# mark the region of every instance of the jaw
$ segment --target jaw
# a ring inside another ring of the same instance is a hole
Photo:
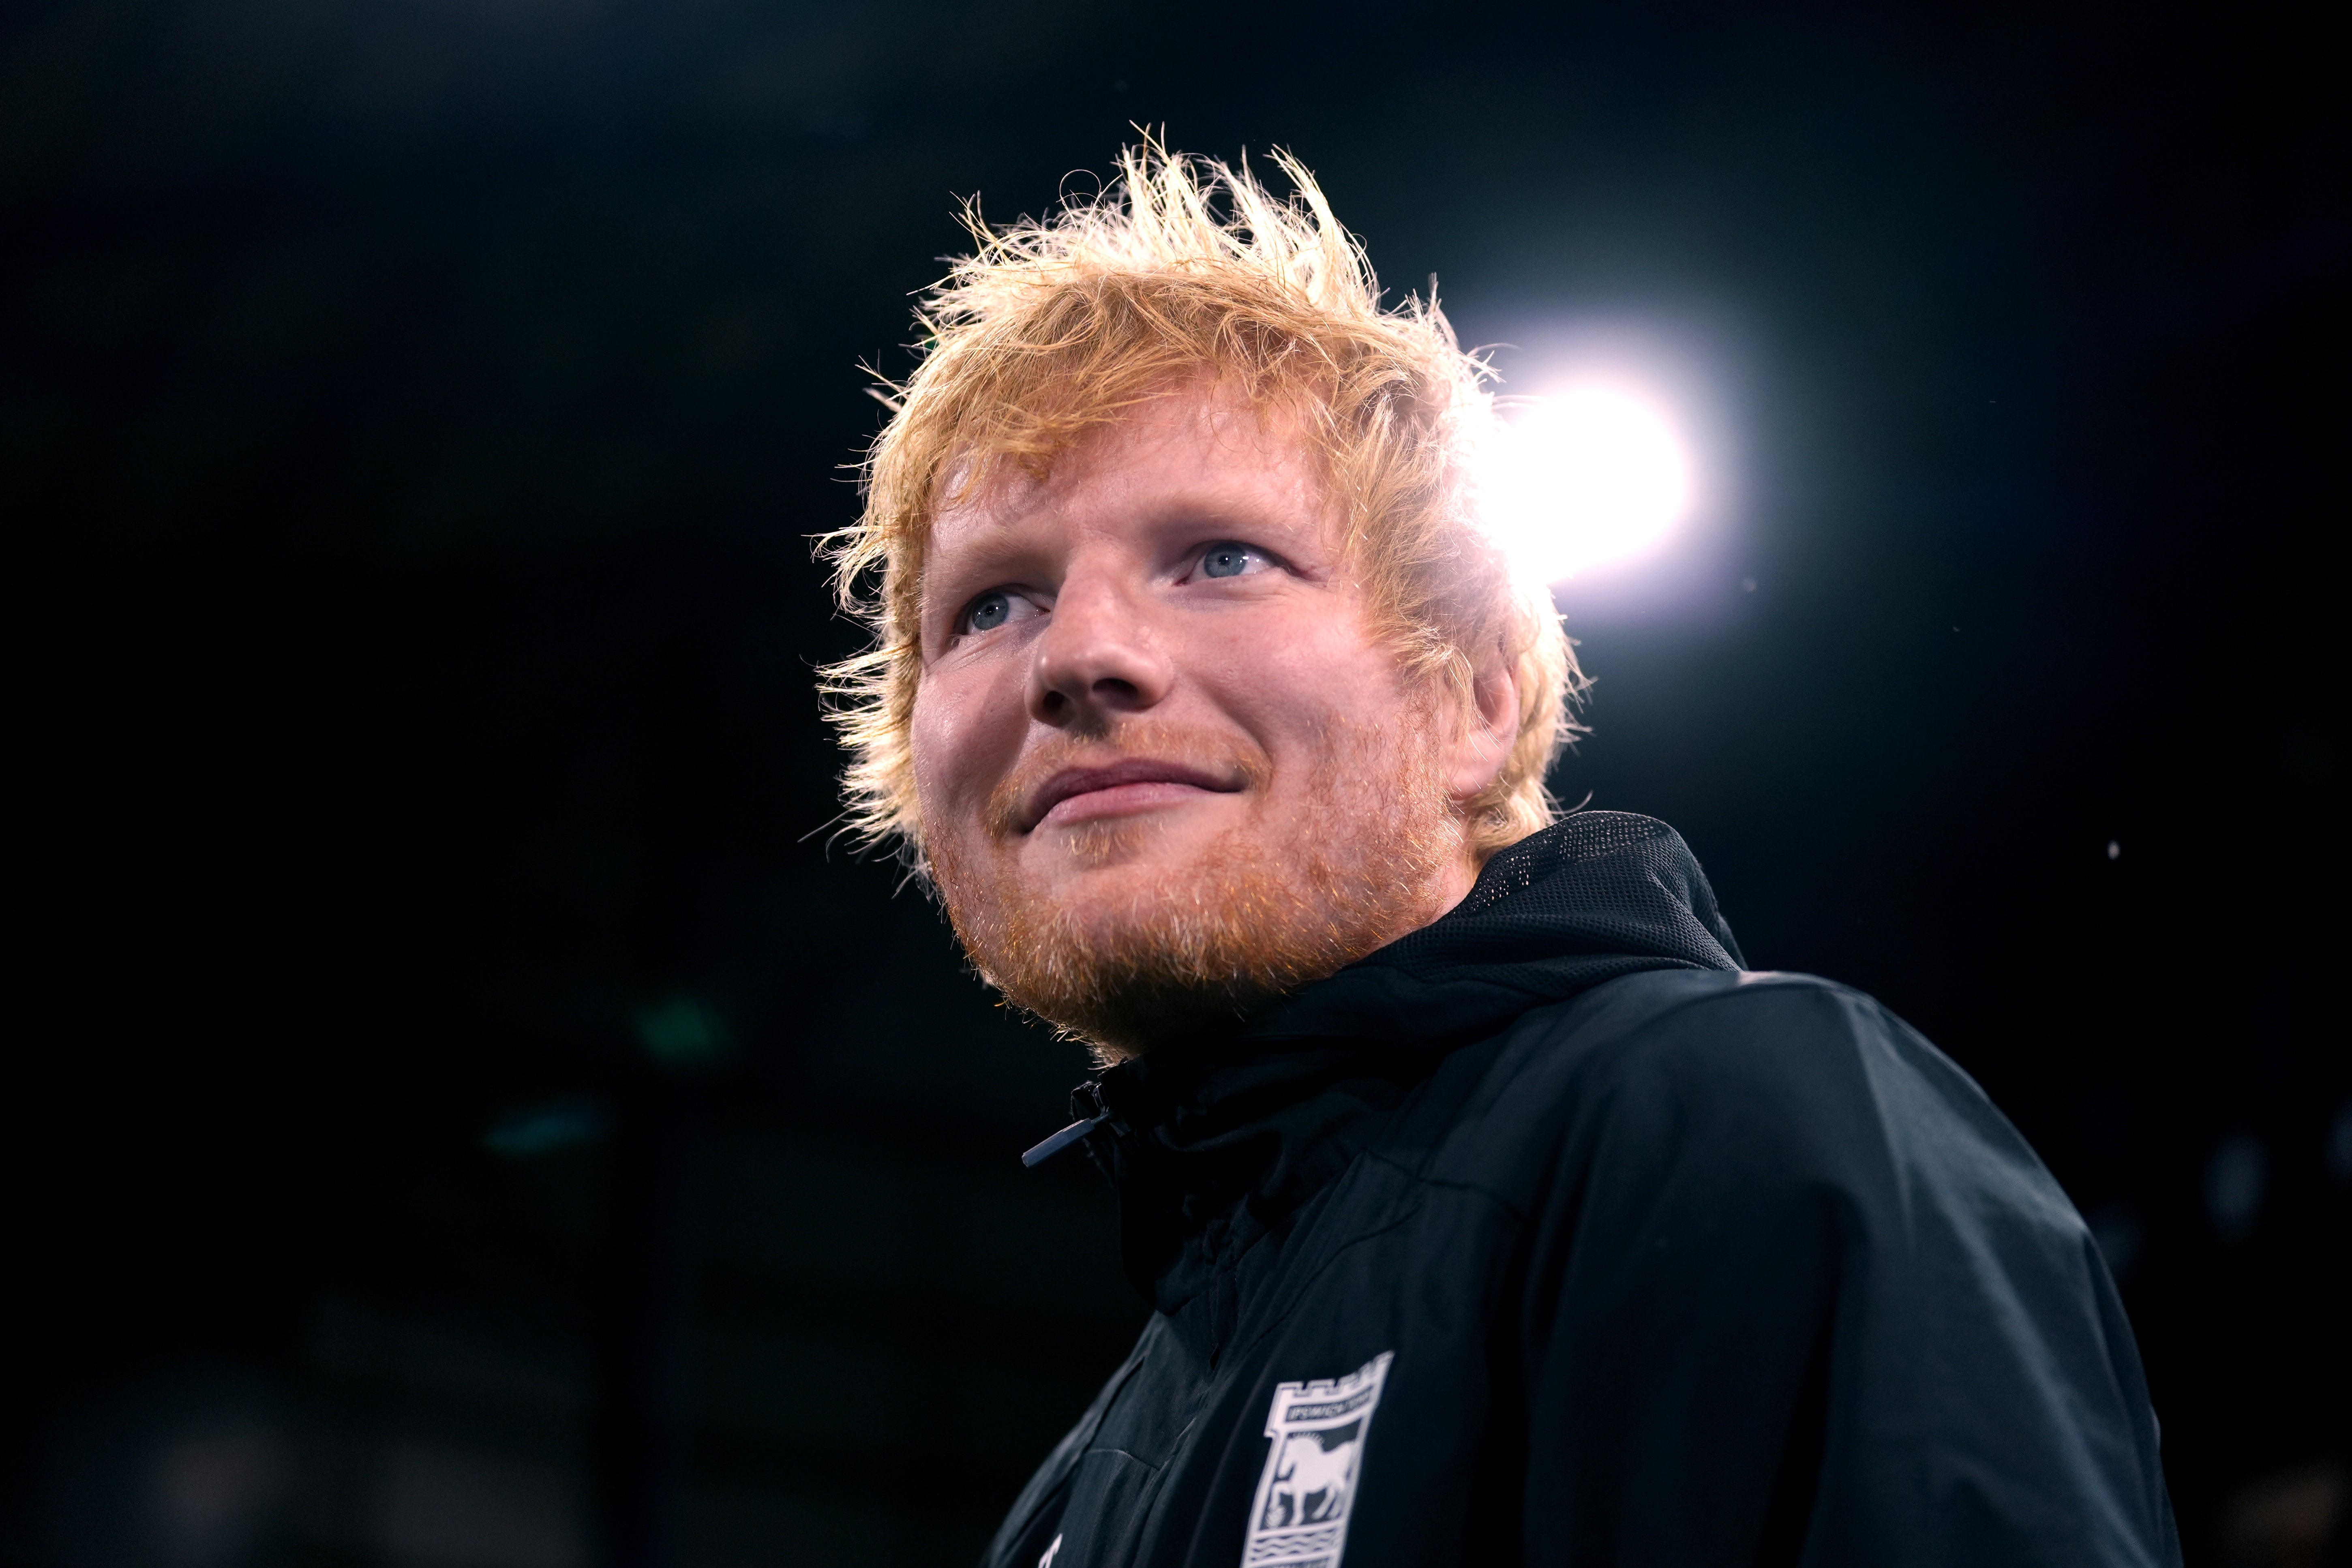
[[[1440,914],[1468,879],[1459,818],[1416,749],[1391,736],[1334,728],[1326,754],[1276,793],[1268,782],[1174,806],[1042,826],[1027,833],[994,830],[977,812],[964,816],[965,832],[942,837],[934,858],[935,886],[975,968],[1013,1005],[1096,1045],[1108,1060],[1173,1039],[1226,1030],[1259,1003],[1324,976]]]

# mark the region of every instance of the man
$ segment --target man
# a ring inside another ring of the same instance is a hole
[[[1390,1564],[2143,1564],[2179,1560],[2131,1331],[2082,1223],[2016,1133],[1958,1068],[1867,998],[1809,977],[1747,973],[1697,864],[1664,825],[1619,813],[1557,814],[1543,789],[1580,678],[1543,585],[1524,582],[1480,527],[1479,465],[1496,427],[1481,374],[1431,303],[1382,311],[1369,268],[1302,169],[1286,205],[1244,174],[1143,150],[1111,195],[979,240],[924,306],[927,351],[869,458],[866,514],[832,544],[844,595],[875,625],[876,648],[832,672],[857,821],[913,852],[980,973],[1014,1004],[1092,1044],[1104,1068],[1060,1143],[1082,1144],[1118,1189],[1126,1268],[1155,1310],[1134,1352],[1019,1499],[986,1557],[992,1568],[1379,1568]]]

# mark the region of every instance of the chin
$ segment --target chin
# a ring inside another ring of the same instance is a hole
[[[1229,839],[1185,856],[1139,855],[1050,879],[1012,877],[980,887],[952,877],[944,885],[950,916],[981,974],[1015,1005],[1095,1046],[1104,1059],[1116,1059],[1180,1037],[1202,1038],[1227,1031],[1262,1003],[1339,969],[1424,919],[1417,891],[1429,874],[1409,853],[1379,860],[1386,876],[1347,876],[1322,863],[1297,864],[1265,853],[1265,845]]]
[[[1008,869],[1008,886],[1018,887],[1032,903],[1090,926],[1105,921],[1147,924],[1181,910],[1227,903],[1240,886],[1262,900],[1271,884],[1296,879],[1304,873],[1278,840],[1252,823],[1237,826],[1197,820],[1189,814],[1148,814],[1100,819],[1056,830],[1056,842],[1035,845]]]
[[[1059,878],[1024,899],[1020,921],[1030,929],[1053,932],[1053,939],[1078,952],[1094,955],[1158,952],[1165,947],[1186,945],[1178,930],[1191,923],[1185,917],[1216,904],[1213,879],[1202,875],[1200,867],[1137,858]]]
[[[1265,1001],[1327,975],[1441,913],[1433,896],[1462,851],[1462,832],[1450,801],[1410,750],[1381,752],[1387,767],[1330,765],[1319,770],[1307,820],[1268,820],[1264,799],[1220,801],[1046,826],[1017,838],[987,831],[941,839],[932,855],[933,883],[976,970],[1013,1005],[1116,1057],[1223,1030]]]

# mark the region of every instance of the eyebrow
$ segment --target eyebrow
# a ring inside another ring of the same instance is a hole
[[[1296,562],[1301,546],[1330,548],[1321,517],[1299,514],[1286,505],[1270,509],[1237,506],[1232,497],[1192,494],[1172,496],[1143,511],[1143,527],[1153,529],[1191,526],[1202,530],[1203,542],[1212,542],[1219,531],[1230,530],[1238,536],[1282,535],[1282,553]],[[935,519],[928,543],[923,596],[928,603],[934,586],[929,565],[944,558],[984,555],[992,547],[1009,547],[1008,553],[1017,553],[1027,547],[1016,536],[1034,513],[1026,510],[1010,512],[993,508],[963,513],[959,527],[960,537],[951,551],[940,543],[940,531]]]
[[[957,519],[967,538],[983,540],[1018,528],[1032,516],[1036,508],[1008,503],[1005,485],[988,485],[962,503],[934,514],[927,531],[930,546],[936,550],[942,521],[950,517]]]
[[[971,568],[967,563],[976,555],[984,563],[992,545],[1001,544],[1015,524],[999,520],[979,523],[951,548],[942,547],[935,529],[926,549],[919,598],[927,605],[934,596],[942,563],[959,573]]]

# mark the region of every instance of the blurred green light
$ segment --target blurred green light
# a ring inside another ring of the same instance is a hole
[[[723,1058],[732,1049],[732,1038],[722,1019],[697,998],[683,995],[639,1011],[634,1019],[640,1040],[649,1056],[665,1066],[682,1068],[709,1065]]]
[[[510,1159],[526,1159],[600,1142],[606,1131],[604,1112],[598,1103],[584,1096],[576,1096],[516,1110],[504,1117],[482,1136],[481,1144],[490,1152]]]

